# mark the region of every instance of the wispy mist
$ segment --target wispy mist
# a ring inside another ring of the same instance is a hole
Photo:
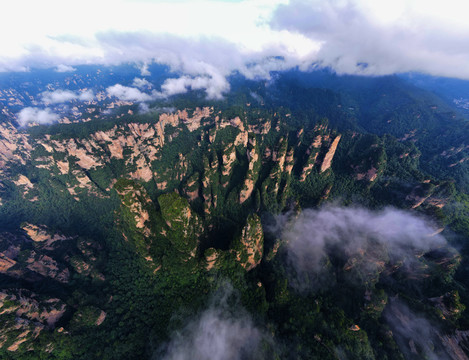
[[[352,267],[358,262],[364,271],[370,272],[390,261],[396,261],[414,258],[416,254],[423,253],[446,244],[445,240],[441,235],[435,234],[435,228],[428,221],[409,212],[390,208],[379,211],[372,211],[367,209],[354,207],[325,207],[318,210],[306,209],[283,226],[282,238],[287,242],[287,248],[288,260],[295,273],[299,286],[309,286],[303,283],[311,275],[317,274],[325,267],[331,254],[343,261],[343,267]]]
[[[391,299],[384,313],[384,318],[391,328],[393,332],[393,336],[406,358],[413,358],[420,357],[432,360],[445,360],[450,358],[444,349],[439,338],[437,327],[422,315],[417,314],[401,301],[397,299]]]
[[[255,359],[264,358],[262,344],[269,340],[265,333],[255,325],[249,313],[240,306],[236,299],[236,293],[230,284],[225,284],[213,297],[208,308],[191,320],[180,330],[174,333],[169,343],[155,355],[153,359],[174,360],[209,360],[213,359],[222,360]]]

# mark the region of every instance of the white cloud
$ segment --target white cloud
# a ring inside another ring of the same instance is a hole
[[[43,109],[36,108],[30,107],[26,107],[19,112],[17,116],[18,118],[18,122],[20,126],[25,126],[30,123],[45,124],[50,124],[59,120],[59,115],[55,114],[49,108]]]
[[[74,92],[66,90],[58,90],[50,92],[48,91],[41,94],[42,101],[45,103],[52,104],[62,103],[70,101],[75,99],[77,95]]]
[[[140,66],[138,66],[138,67],[140,71],[141,76],[151,76],[151,73],[148,68],[149,68],[149,64],[145,62]]]
[[[145,88],[151,88],[152,86],[152,85],[148,80],[140,78],[135,78],[133,81],[132,85],[135,87],[142,89]]]
[[[88,90],[81,92],[75,92],[67,90],[57,90],[53,91],[47,91],[42,93],[41,96],[42,101],[46,104],[55,104],[68,102],[74,100],[86,101],[90,101],[94,98],[94,94],[92,90]]]
[[[57,65],[57,66],[55,71],[60,73],[67,72],[72,72],[76,71],[76,68],[73,67],[68,65],[61,64]]]
[[[184,92],[193,89],[206,89],[208,98],[221,98],[224,92],[229,91],[226,77],[238,70],[250,78],[257,77],[269,77],[269,69],[280,69],[297,65],[313,47],[311,41],[302,35],[289,34],[284,31],[272,31],[267,24],[268,17],[277,4],[285,0],[266,1],[262,0],[231,2],[203,1],[157,2],[140,2],[131,4],[124,0],[92,2],[93,12],[88,11],[85,4],[74,8],[75,17],[68,16],[69,10],[51,0],[45,0],[56,9],[59,15],[43,14],[39,23],[37,15],[27,18],[36,32],[31,36],[24,36],[24,32],[12,32],[19,36],[15,41],[11,41],[11,47],[2,47],[3,53],[0,57],[0,71],[31,67],[59,66],[65,64],[69,66],[92,63],[115,64],[126,62],[136,62],[143,76],[148,75],[148,65],[154,61],[169,66],[171,70],[182,76],[178,84],[173,80],[165,84],[168,93]],[[264,62],[264,56],[272,59],[276,56],[289,57],[285,63],[268,61]],[[30,10],[40,14],[42,8],[32,3]],[[16,27],[16,22],[1,25],[10,30]],[[81,18],[87,18],[87,27],[82,26]],[[263,62],[262,66],[246,65]],[[11,8],[19,8],[16,3],[11,4]],[[297,58],[297,51],[300,58],[294,61],[289,58]],[[108,11],[110,6],[113,10],[112,15]],[[68,13],[60,15],[60,10]]]
[[[229,84],[225,77],[216,75],[212,77],[204,76],[198,76],[194,78],[183,76],[179,78],[171,79],[167,79],[162,86],[162,91],[165,96],[171,96],[177,94],[186,93],[189,89],[196,90],[205,89],[208,99],[220,99],[224,93],[228,92],[230,88]]]
[[[106,91],[108,95],[116,97],[121,100],[127,101],[144,102],[153,100],[159,96],[155,92],[151,95],[140,91],[139,89],[131,87],[127,87],[120,84],[116,84],[107,88]]]
[[[271,24],[276,29],[302,34],[313,41],[321,43],[320,49],[311,60],[321,65],[330,67],[341,73],[372,75],[392,74],[397,72],[418,71],[431,74],[469,79],[469,44],[466,40],[469,36],[469,23],[464,19],[469,10],[469,3],[457,0],[451,0],[443,2],[431,2],[419,0],[406,1],[380,2],[372,0],[331,0],[327,1],[311,0],[291,0],[288,4],[280,5],[273,17]]]
[[[80,64],[114,64],[126,62],[137,63],[143,77],[149,75],[148,67],[153,61],[167,65],[180,76],[180,80],[171,80],[165,85],[167,94],[205,88],[208,97],[219,98],[228,90],[226,77],[236,71],[250,78],[269,79],[270,72],[298,67],[304,71],[313,64],[331,67],[338,72],[371,75],[410,71],[417,71],[469,79],[469,23],[466,19],[469,3],[458,0],[448,0],[444,2],[430,2],[422,0],[398,0],[391,2],[368,0],[257,0],[232,2],[226,1],[186,0],[174,2],[164,1],[146,1],[132,2],[124,0],[84,1],[71,7],[57,0],[32,1],[18,0],[7,4],[8,14],[23,14],[22,23],[14,16],[7,17],[0,24],[0,31],[12,35],[1,39],[0,71],[24,70],[37,66],[55,67],[64,70]],[[83,26],[83,19],[87,19],[87,26]]]
[[[106,89],[107,93],[111,96],[115,96],[121,100],[140,102],[146,102],[158,99],[166,98],[174,95],[187,93],[190,90],[205,90],[208,99],[221,99],[224,93],[228,93],[230,86],[225,77],[213,71],[211,76],[198,76],[192,77],[184,75],[178,78],[169,78],[162,84],[160,92],[153,89],[150,94],[142,91],[135,87],[129,87],[118,84],[111,86]],[[137,86],[141,89],[152,85],[147,80],[135,78],[133,82],[133,86]]]

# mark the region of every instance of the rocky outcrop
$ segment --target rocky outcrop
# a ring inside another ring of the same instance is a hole
[[[57,241],[61,242],[66,239],[60,235],[52,235],[46,234],[43,226],[41,231],[33,230],[40,228],[30,224],[25,225],[31,234],[32,238],[21,235],[15,235],[8,233],[0,233],[0,272],[14,278],[19,278],[28,281],[40,281],[44,279],[52,279],[62,283],[68,283],[70,276],[70,272],[66,264],[59,259],[54,258],[49,252],[58,249]],[[32,249],[28,244],[33,241]]]
[[[47,278],[53,279],[63,283],[67,283],[69,281],[70,275],[68,268],[64,268],[58,264],[56,260],[47,255],[43,255],[39,254],[32,250],[29,257],[26,261],[26,269],[27,269],[37,274],[39,274]]]
[[[294,151],[292,147],[287,153],[286,155],[285,162],[285,167],[284,171],[287,175],[291,175],[293,169],[294,163]]]
[[[267,191],[273,193],[275,197],[278,193],[281,179],[284,172],[284,167],[287,154],[287,149],[288,143],[282,138],[281,138],[278,145],[277,150],[273,151],[271,160],[274,162],[272,169],[269,176],[271,181],[270,180],[271,187],[270,185]]]
[[[249,216],[239,238],[235,242],[234,249],[236,256],[236,260],[248,271],[256,267],[262,259],[264,242],[264,235],[262,225],[259,216],[254,214]]]
[[[21,227],[33,241],[38,243],[42,243],[44,249],[51,250],[53,249],[52,244],[58,241],[62,241],[70,238],[68,238],[60,234],[50,232],[46,226],[42,225],[39,226],[28,223],[24,223]]]
[[[249,132],[247,131],[241,131],[236,137],[234,141],[234,146],[241,146],[246,147],[248,143],[249,137]]]
[[[372,182],[376,180],[378,176],[378,169],[372,166],[369,170],[364,173],[357,172],[355,179],[359,181],[364,180],[365,180],[369,182]]]
[[[114,187],[121,198],[121,206],[131,215],[134,228],[146,237],[150,236],[152,234],[149,223],[150,217],[148,207],[153,203],[145,190],[141,185],[121,179],[121,180],[116,183]]]
[[[200,128],[202,119],[210,117],[211,113],[213,112],[213,108],[205,107],[201,109],[197,107],[194,111],[192,115],[192,117],[189,117],[186,110],[177,113],[179,117],[191,132],[192,132]]]
[[[204,173],[202,179],[202,191],[204,203],[204,211],[208,216],[211,212],[211,210],[217,206],[219,185],[220,183],[219,165],[218,158],[215,151],[210,151],[208,155],[212,158],[210,162],[209,157],[204,157],[203,161],[204,167]]]
[[[200,174],[197,172],[187,179],[185,189],[185,193],[191,202],[199,197],[199,191],[200,187],[199,180]]]
[[[79,159],[77,163],[82,169],[89,170],[89,169],[103,166],[103,164],[98,158],[93,156],[87,151],[89,149],[78,148],[74,141],[70,141],[69,146],[67,149],[69,156],[73,156]]]
[[[249,145],[247,151],[247,157],[249,162],[248,169],[245,179],[243,187],[240,192],[239,199],[241,204],[245,202],[251,195],[253,191],[255,183],[259,175],[259,169],[261,162],[261,157],[259,151],[259,146],[257,146],[257,142],[255,137],[251,137],[249,140]]]
[[[217,116],[216,121],[216,123],[217,127],[222,129],[228,126],[231,126],[238,129],[242,132],[245,132],[245,126],[243,121],[238,117],[229,120],[223,119],[219,119]]]
[[[448,201],[448,196],[444,196],[444,190],[439,192],[439,185],[432,184],[430,181],[425,181],[413,187],[410,193],[405,198],[406,202],[414,209],[421,206],[425,203],[440,208],[445,206]]]
[[[208,272],[212,269],[219,269],[221,265],[221,258],[223,255],[223,251],[212,248],[208,248],[210,249],[205,250],[204,254],[205,264],[206,262],[205,268]]]
[[[90,278],[96,281],[104,281],[105,279],[104,275],[100,272],[98,267],[100,255],[102,248],[97,242],[88,241],[84,239],[80,239],[77,244],[77,246],[79,253],[69,258],[68,262],[76,273]]]
[[[65,313],[66,309],[66,305],[60,300],[56,298],[45,298],[25,289],[13,289],[0,291],[0,315],[3,319],[0,323],[0,348],[4,348],[12,352],[16,351],[21,347],[29,347],[33,346],[35,340],[44,329],[53,329],[57,323]],[[7,317],[1,315],[11,314],[15,317]]]
[[[134,179],[140,179],[146,182],[150,181],[153,177],[153,174],[149,165],[147,161],[144,156],[139,156],[135,163],[137,169],[135,172],[131,172],[130,177]]]
[[[34,186],[30,180],[24,175],[20,174],[17,179],[18,180],[13,180],[13,183],[22,190],[22,195],[24,199],[28,198],[28,196],[31,190],[34,189]],[[34,199],[30,199],[30,201],[35,201],[38,199],[36,198],[32,198]]]
[[[100,314],[96,320],[95,324],[96,326],[100,326],[104,321],[105,320],[107,315],[105,311],[101,310]]]
[[[9,162],[25,164],[28,159],[30,159],[30,155],[33,148],[30,143],[29,137],[27,135],[20,132],[9,122],[0,123],[0,172]]]
[[[239,116],[227,119],[221,116],[221,111],[215,116],[213,108],[206,108],[187,109],[161,114],[155,122],[141,123],[134,122],[117,124],[108,129],[95,131],[86,136],[58,135],[44,135],[36,137],[35,142],[42,146],[42,154],[34,160],[34,165],[38,168],[46,169],[57,176],[57,181],[65,184],[65,189],[76,201],[80,201],[84,196],[109,197],[115,178],[123,177],[144,182],[154,182],[159,190],[165,190],[186,179],[188,172],[192,173],[190,154],[179,152],[179,160],[175,161],[174,166],[167,167],[167,160],[162,159],[162,149],[177,138],[186,128],[191,134],[201,130],[199,145],[206,140],[215,144],[217,138],[216,154],[210,155],[210,171],[201,172],[200,182],[210,186],[203,186],[200,192],[204,197],[204,202],[208,212],[215,206],[220,195],[218,185],[227,188],[235,165],[242,148],[247,148],[247,154],[250,164],[239,198],[242,203],[251,196],[257,180],[255,168],[258,164],[260,146],[253,145],[259,136],[260,140],[272,130],[272,119],[260,117],[249,122]],[[25,198],[31,201],[37,200],[33,181],[26,182],[22,177],[18,187],[24,190]],[[20,147],[10,143],[5,149],[5,158],[13,158]],[[186,193],[191,200],[195,200],[199,192],[194,188]],[[291,173],[294,165],[291,152],[286,172]],[[221,165],[221,176],[212,174]],[[285,157],[280,157],[280,166],[284,168]],[[219,140],[216,133],[227,129]],[[13,143],[16,135],[8,137]],[[10,131],[16,131],[13,126]],[[226,138],[231,139],[226,143]]]
[[[222,175],[226,177],[230,175],[231,173],[233,164],[236,160],[236,151],[235,144],[234,144],[230,146],[229,146],[224,150],[222,158],[223,160]]]
[[[2,273],[4,274],[8,272],[8,270],[16,264],[16,261],[3,254],[4,253],[0,254],[0,273]]]
[[[323,139],[321,135],[317,135],[314,139],[314,140],[310,145],[306,153],[307,154],[307,158],[304,166],[303,167],[300,177],[300,182],[304,182],[306,179],[311,173],[316,163],[317,158],[319,154],[320,148],[321,148]]]
[[[248,128],[249,132],[259,135],[264,135],[269,133],[272,127],[272,123],[270,119],[266,119],[261,118],[257,119],[257,124],[253,125],[248,125]]]
[[[320,172],[322,173],[324,172],[331,167],[331,164],[334,156],[337,149],[337,147],[341,138],[341,135],[337,135],[339,136],[336,136],[331,145],[325,156],[320,168]]]

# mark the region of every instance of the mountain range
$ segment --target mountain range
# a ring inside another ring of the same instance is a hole
[[[231,90],[223,99],[211,100],[200,90],[165,98],[157,90],[170,75],[166,67],[153,65],[145,77],[131,64],[112,67],[80,66],[71,74],[38,69],[27,73],[0,74],[0,355],[6,359],[380,359],[467,359],[469,355],[469,284],[468,280],[469,200],[469,121],[464,94],[468,83],[414,74],[377,77],[339,75],[327,70],[309,72],[293,71],[274,73],[270,81],[248,80],[236,73],[229,78]]]

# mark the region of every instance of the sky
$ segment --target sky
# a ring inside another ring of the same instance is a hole
[[[244,0],[240,1],[186,0],[170,1],[132,0],[8,0],[2,6],[4,15],[0,24],[0,71],[24,71],[36,67],[54,67],[59,71],[73,71],[73,66],[84,64],[117,64],[125,62],[135,62],[145,69],[145,64],[153,62],[169,65],[172,70],[180,75],[179,88],[206,88],[208,97],[216,98],[230,90],[225,78],[236,71],[250,78],[268,79],[271,71],[298,68],[305,70],[317,67],[328,67],[341,74],[382,75],[403,72],[420,72],[433,75],[469,79],[469,23],[466,19],[469,9],[467,0]]]

